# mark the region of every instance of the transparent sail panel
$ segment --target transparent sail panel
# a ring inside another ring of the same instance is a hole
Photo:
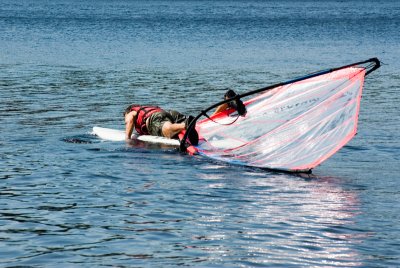
[[[208,119],[198,122],[197,128],[203,140],[197,148],[200,154],[216,159],[244,165],[292,171],[307,171],[318,165],[332,155],[347,143],[356,134],[360,102],[365,73],[365,68],[350,67],[287,85],[278,87],[256,96],[252,99],[245,101],[247,112],[246,116],[237,118],[235,111],[227,111],[214,116],[212,120]]]

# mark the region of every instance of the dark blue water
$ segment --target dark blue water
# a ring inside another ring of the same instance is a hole
[[[400,2],[394,1],[81,1],[74,0],[37,1],[0,1],[0,267],[89,267],[108,266],[131,267],[241,267],[272,266],[377,267],[400,266],[400,207],[399,174],[400,170],[399,103]],[[141,143],[130,144],[102,141],[90,134],[93,125],[123,129],[122,110],[130,102],[151,103],[193,114],[222,98],[225,87],[233,87],[239,92],[264,86],[317,70],[346,64],[376,56],[386,64],[367,78],[362,101],[358,135],[344,148],[316,169],[310,178],[235,166],[180,154],[175,149]]]

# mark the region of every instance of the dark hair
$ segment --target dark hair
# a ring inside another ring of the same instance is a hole
[[[125,109],[123,113],[123,117],[125,117],[125,115],[129,113],[131,110],[132,106],[134,106],[134,104],[129,105],[126,109]]]
[[[231,89],[227,88],[227,90],[224,95],[224,98],[227,99],[235,97],[237,94]]]

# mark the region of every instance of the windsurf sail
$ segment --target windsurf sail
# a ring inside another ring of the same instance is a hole
[[[322,71],[238,95],[233,98],[219,102],[202,111],[194,120],[206,115],[205,119],[197,122],[196,128],[201,138],[200,145],[190,148],[196,152],[211,158],[241,165],[295,172],[308,172],[330,157],[352,139],[356,133],[363,85],[365,76],[380,66],[380,62],[376,57],[365,61],[355,63],[337,68]],[[236,111],[232,109],[219,113],[212,117],[207,116],[207,112],[224,103],[237,99],[243,100],[247,110],[246,116],[238,116]],[[186,150],[183,141],[180,149]],[[249,95],[253,98],[244,101]],[[195,125],[191,124],[188,131]]]

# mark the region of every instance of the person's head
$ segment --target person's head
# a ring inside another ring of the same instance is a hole
[[[126,114],[128,114],[129,113],[134,105],[132,105],[134,104],[130,105],[124,110],[123,115],[125,118]]]
[[[232,89],[228,88],[227,89],[227,90],[224,95],[225,100],[226,99],[229,99],[235,97],[237,95]]]
[[[236,98],[228,103],[228,106],[231,108],[235,109],[238,113],[239,115],[244,116],[246,115],[247,111],[245,106],[240,98]],[[232,89],[228,89],[225,94],[224,96],[225,100],[233,98],[237,96],[237,95]]]

